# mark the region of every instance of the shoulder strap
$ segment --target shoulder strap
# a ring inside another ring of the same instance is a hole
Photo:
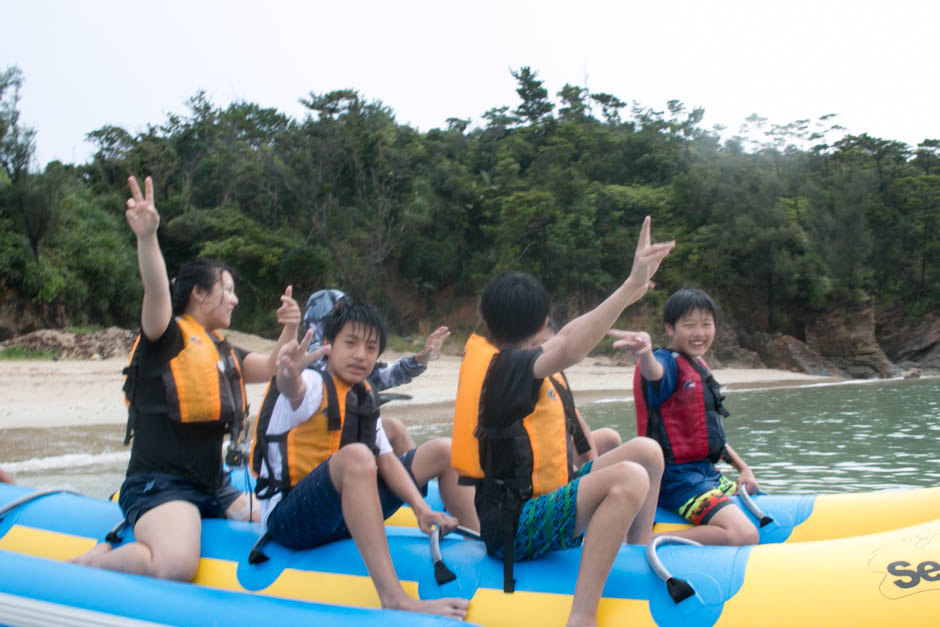
[[[322,370],[314,368],[321,376],[326,394],[327,405],[326,410],[328,430],[339,430],[341,427],[341,417],[340,417],[337,391],[331,375]]]
[[[259,498],[269,498],[280,491],[286,493],[290,490],[289,469],[286,448],[286,440],[287,434],[272,436],[267,434],[268,429],[275,404],[280,395],[277,388],[277,380],[275,375],[270,381],[260,408],[255,429],[255,440],[251,453],[251,468],[258,477],[255,488],[255,492]],[[270,443],[276,443],[282,447],[281,454],[282,464],[280,481],[274,479],[274,474],[268,459],[268,447]],[[267,469],[267,477],[261,477],[260,473],[262,465]]]
[[[351,387],[346,396],[345,417],[340,443],[340,447],[353,442],[359,442],[367,445],[374,454],[378,453],[376,438],[377,422],[380,414],[379,409],[379,401],[372,387],[364,383],[360,383]]]
[[[553,376],[548,377],[560,399],[564,408],[565,419],[566,423],[566,429],[573,441],[578,454],[584,454],[590,450],[590,445],[588,442],[587,437],[578,418],[577,411],[570,385],[563,371],[558,373],[564,383],[563,385]]]

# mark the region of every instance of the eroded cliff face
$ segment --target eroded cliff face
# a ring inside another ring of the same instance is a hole
[[[870,304],[854,308],[824,313],[808,319],[805,328],[807,345],[842,369],[852,378],[886,378],[900,375],[900,370],[891,363],[878,343],[876,336],[874,307]]]
[[[940,374],[940,317],[933,314],[914,318],[905,316],[903,310],[896,308],[880,310],[870,303],[854,307],[824,312],[812,312],[789,320],[787,329],[802,329],[803,339],[787,333],[769,333],[751,330],[728,313],[722,312],[722,324],[734,328],[720,332],[711,352],[715,361],[721,366],[752,367],[755,354],[763,366],[826,376],[840,376],[854,378],[881,378],[915,375],[921,372]],[[752,324],[759,319],[759,315],[748,319]]]
[[[917,317],[908,316],[902,307],[876,308],[876,334],[880,345],[889,359],[901,368],[940,369],[940,316],[933,313]]]

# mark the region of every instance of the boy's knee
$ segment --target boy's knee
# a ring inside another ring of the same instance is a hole
[[[661,476],[664,466],[664,457],[662,448],[658,442],[650,438],[643,436],[635,438],[635,439],[639,461],[649,472],[656,471]]]
[[[352,473],[356,474],[371,473],[375,474],[377,470],[376,465],[375,457],[372,451],[366,445],[359,443],[351,443],[341,448],[338,452],[334,454],[332,463],[338,460],[342,465],[342,469],[344,473]]]
[[[161,579],[189,582],[194,579],[199,565],[199,555],[180,551],[171,550],[153,556],[152,568],[154,576]]]
[[[619,433],[615,429],[608,427],[603,427],[592,432],[592,437],[594,440],[598,455],[600,455],[614,449],[622,444],[622,439]]]
[[[429,441],[422,444],[417,448],[412,468],[415,475],[427,473],[429,477],[437,477],[451,469],[451,438],[441,437]]]
[[[621,494],[630,499],[642,502],[645,498],[649,490],[650,479],[645,467],[637,463],[628,461],[624,461],[616,464],[611,467],[618,475],[618,480],[613,482],[608,490],[614,494]]]
[[[731,530],[731,539],[733,545],[740,546],[754,545],[759,544],[760,539],[758,528],[751,524],[744,524],[746,525],[741,525]]]

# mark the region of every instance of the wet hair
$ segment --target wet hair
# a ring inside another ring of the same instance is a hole
[[[698,288],[682,288],[671,295],[667,300],[663,308],[663,322],[674,327],[681,318],[692,311],[700,310],[711,314],[716,325],[718,318],[715,304],[708,294]]]
[[[352,324],[354,328],[359,327],[365,330],[369,338],[376,336],[379,342],[379,355],[385,350],[387,339],[387,324],[383,316],[374,308],[367,304],[359,302],[347,297],[337,303],[332,313],[326,320],[323,331],[323,340],[332,344],[346,324]]]
[[[230,273],[234,279],[236,273],[232,268],[223,262],[207,259],[199,259],[185,264],[179,271],[173,281],[171,301],[173,314],[180,315],[184,312],[189,302],[193,289],[197,287],[206,292],[210,292],[216,283],[220,282],[222,278],[222,273],[226,271]]]
[[[535,335],[541,328],[550,311],[550,300],[547,292],[540,282],[530,274],[516,271],[511,271],[499,275],[491,280],[484,290],[480,302],[480,313],[495,343],[499,345],[515,345]]]

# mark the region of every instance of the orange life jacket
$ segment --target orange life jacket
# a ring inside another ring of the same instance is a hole
[[[322,400],[318,409],[309,418],[283,434],[267,434],[270,420],[279,393],[276,386],[276,376],[269,384],[257,418],[251,454],[251,471],[258,477],[263,464],[267,467],[267,477],[259,477],[256,491],[261,498],[268,498],[278,492],[287,492],[298,482],[343,446],[352,442],[363,442],[377,454],[376,431],[379,415],[378,402],[372,389],[364,382],[351,386],[337,377],[320,372],[323,384]],[[278,479],[268,459],[268,446],[273,442],[280,448],[281,465]]]
[[[491,478],[503,481],[510,480],[526,496],[535,496],[547,493],[566,484],[569,479],[570,465],[568,457],[565,405],[551,378],[544,379],[533,412],[520,421],[510,425],[480,424],[480,399],[485,379],[493,357],[500,351],[481,336],[473,333],[468,340],[460,371],[452,437],[452,465],[460,476],[472,480],[482,480],[486,475],[484,457],[486,446],[481,446],[481,440],[488,440],[489,455],[493,461],[497,458],[502,462],[492,466],[492,471],[499,475]],[[522,435],[526,436],[521,439],[512,437]],[[513,477],[505,476],[508,471]]]
[[[128,365],[125,369],[125,404],[130,408],[125,444],[130,440],[136,415],[142,413],[166,414],[170,419],[185,423],[221,422],[240,427],[247,412],[246,396],[241,366],[235,352],[222,335],[215,331],[208,331],[187,313],[174,318],[172,322],[178,325],[182,336],[182,349],[164,367],[145,372],[140,368],[138,348],[141,335],[135,340]],[[162,380],[166,394],[166,405],[142,406],[137,402],[135,391],[140,382],[158,378]]]

